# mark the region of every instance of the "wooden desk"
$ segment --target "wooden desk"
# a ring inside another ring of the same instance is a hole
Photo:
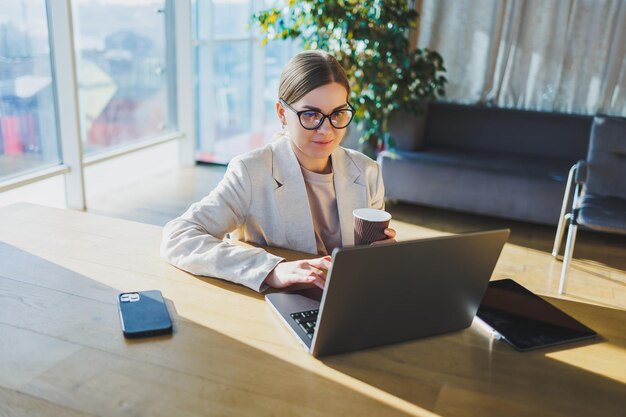
[[[0,208],[0,279],[0,416],[128,416],[132,415],[193,416],[217,415],[232,416],[380,416],[384,415],[505,416],[545,415],[550,416],[626,416],[626,312],[563,300],[550,300],[603,335],[603,342],[518,354],[504,343],[491,341],[475,326],[462,332],[317,360],[304,352],[257,293],[216,279],[198,278],[174,268],[158,258],[161,228],[77,212],[21,204]],[[175,326],[174,336],[129,342],[122,337],[116,304],[117,292],[160,288],[168,302]]]

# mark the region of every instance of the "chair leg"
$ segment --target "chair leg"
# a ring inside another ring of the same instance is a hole
[[[558,224],[552,251],[552,256],[556,258],[558,255],[561,244],[562,241],[566,222],[571,218],[571,214],[570,213],[562,215]]]
[[[570,168],[566,184],[558,225],[552,252],[552,256],[556,258],[558,254],[561,244],[566,221],[571,218],[571,214],[566,214],[571,188],[578,169],[578,162]],[[575,189],[572,207],[574,209],[577,203],[577,196],[580,190],[580,186],[577,184]]]
[[[570,222],[563,261],[563,265],[561,273],[559,289],[559,294],[563,294],[567,275],[573,254],[576,237],[578,226],[570,218]]]

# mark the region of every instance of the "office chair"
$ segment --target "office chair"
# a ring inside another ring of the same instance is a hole
[[[563,293],[569,267],[572,259],[578,226],[604,232],[626,234],[626,119],[614,117],[596,116],[593,123],[587,159],[579,161],[570,169],[552,253],[554,257],[558,255],[565,227],[565,221],[569,222],[568,233],[564,255],[559,287],[559,294]],[[566,213],[569,200],[573,201],[570,212]],[[571,188],[575,183],[575,189],[571,197]]]

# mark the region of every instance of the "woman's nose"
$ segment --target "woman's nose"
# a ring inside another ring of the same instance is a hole
[[[320,132],[323,132],[328,131],[334,129],[331,123],[330,124],[330,120],[327,116],[322,123],[316,130]]]

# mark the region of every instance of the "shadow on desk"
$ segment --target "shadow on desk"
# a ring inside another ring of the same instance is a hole
[[[199,286],[185,274],[140,276],[97,264],[81,266],[95,272],[88,277],[5,244],[0,244],[0,297],[2,301],[0,319],[0,414],[61,416],[110,415],[365,416],[428,415],[432,412],[446,416],[483,415],[621,415],[626,392],[624,382],[595,374],[539,352],[520,354],[499,343],[489,349],[487,337],[472,330],[397,345],[316,360],[300,349],[284,327],[269,320],[271,313],[258,297],[240,297],[239,287],[222,281]],[[174,337],[129,341],[123,338],[115,301],[119,291],[161,289],[168,302],[174,323]],[[587,324],[601,332],[611,343],[594,346],[616,350],[606,367],[615,366],[615,358],[624,357],[624,336],[617,333],[625,321],[624,312],[613,313],[600,309]],[[119,288],[112,288],[96,278],[118,273]],[[593,326],[611,316],[613,325]],[[602,350],[592,357],[603,362]],[[125,272],[133,282],[123,281]],[[575,361],[576,355],[565,359]]]
[[[516,351],[503,341],[491,340],[473,328],[456,333],[322,359],[326,365],[409,402],[441,415],[549,415],[613,416],[624,415],[626,404],[626,376],[624,372],[626,360],[626,347],[624,330],[626,312],[555,299],[550,301],[571,314],[587,317],[586,324],[600,331],[604,338],[524,353]]]
[[[87,415],[216,415],[261,416],[291,415],[308,416],[420,415],[419,412],[407,414],[381,401],[217,331],[187,319],[184,314],[194,308],[198,298],[178,297],[172,283],[162,284],[174,325],[174,336],[127,341],[122,334],[116,304],[117,294],[130,288],[114,288],[8,245],[0,243],[0,259],[3,269],[0,278],[0,297],[2,301],[0,312],[0,415],[82,416]],[[316,361],[302,351],[302,356],[308,367]],[[136,290],[145,290],[145,282],[137,282]],[[252,314],[249,319],[252,324],[256,318]]]

